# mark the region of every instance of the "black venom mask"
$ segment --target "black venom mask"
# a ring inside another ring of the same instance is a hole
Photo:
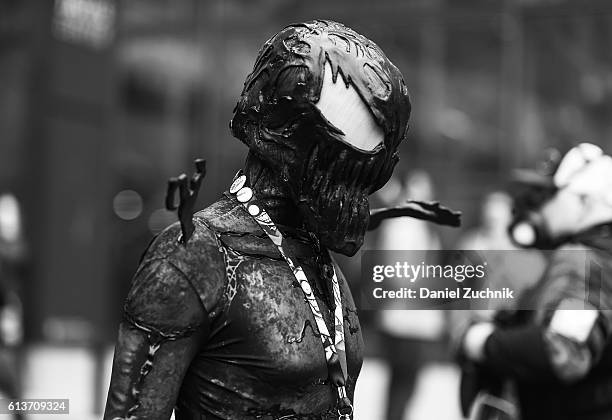
[[[392,64],[379,47],[367,38],[336,22],[318,20],[288,26],[265,43],[259,53],[252,72],[247,78],[231,124],[232,133],[250,148],[249,158],[254,156],[270,169],[284,184],[304,217],[307,229],[315,233],[327,248],[352,256],[361,247],[369,219],[368,195],[379,189],[387,182],[398,160],[398,146],[405,137],[411,108],[407,89],[400,71]]]

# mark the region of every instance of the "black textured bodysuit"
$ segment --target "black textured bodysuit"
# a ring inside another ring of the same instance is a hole
[[[316,320],[287,261],[297,261],[304,270],[329,331],[336,331],[332,282],[335,268],[342,297],[347,368],[346,393],[351,400],[362,361],[363,344],[354,302],[345,279],[329,257],[328,249],[352,257],[361,247],[369,222],[369,196],[388,181],[399,158],[399,146],[406,136],[411,107],[408,92],[401,73],[373,41],[337,22],[318,20],[289,25],[265,42],[244,85],[231,122],[232,134],[250,149],[243,170],[259,203],[283,235],[282,250],[292,258],[284,260],[277,247],[240,203],[227,196],[193,217],[194,231],[190,237],[191,225],[183,242],[178,223],[164,231],[146,251],[126,302],[124,322],[120,325],[104,419],[167,420],[175,408],[177,419],[337,419],[347,404],[337,368],[343,359],[333,360],[334,349],[327,345],[331,375]],[[336,114],[319,106],[324,86],[335,86],[343,93],[332,97],[338,108],[353,101],[350,90],[362,100],[361,112],[350,111],[338,121],[379,127],[373,132],[380,142],[371,149],[361,149],[326,117]]]
[[[175,419],[320,419],[337,418],[335,389],[329,384],[325,356],[312,314],[292,273],[274,245],[241,205],[229,197],[224,197],[210,207],[194,215],[195,233],[185,246],[179,242],[180,230],[176,223],[156,238],[144,255],[126,303],[125,320],[119,330],[125,344],[116,350],[113,378],[105,418],[164,419],[170,409],[168,401],[176,400]],[[333,331],[333,299],[329,276],[328,255],[320,252],[305,232],[279,225],[286,238],[284,247],[302,266],[311,284],[329,330]],[[362,362],[363,343],[355,306],[346,281],[336,266],[342,294],[348,371],[347,390],[351,399]],[[166,395],[175,379],[179,385],[177,396]],[[126,371],[138,371],[138,377],[121,375],[123,365]],[[141,363],[141,370],[133,369],[136,363]]]

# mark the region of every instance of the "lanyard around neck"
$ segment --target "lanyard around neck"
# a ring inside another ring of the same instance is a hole
[[[245,175],[239,172],[234,179],[229,191],[243,206],[274,244],[283,258],[287,263],[300,286],[310,309],[315,320],[325,353],[328,369],[329,379],[336,388],[338,396],[338,409],[339,419],[350,419],[353,411],[351,402],[347,395],[345,386],[347,374],[346,354],[344,336],[344,321],[340,289],[335,270],[332,264],[332,286],[334,301],[334,336],[332,337],[325,322],[310,285],[302,268],[295,259],[290,256],[283,247],[284,237],[262,206],[255,197],[253,191],[247,184],[247,179]]]

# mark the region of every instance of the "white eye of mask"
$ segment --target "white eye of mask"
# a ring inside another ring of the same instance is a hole
[[[368,108],[352,85],[346,86],[340,73],[334,83],[330,64],[326,60],[324,70],[324,76],[319,100],[316,105],[328,121],[344,133],[343,140],[357,149],[368,152],[373,150],[378,146],[383,143],[384,137],[383,131]]]

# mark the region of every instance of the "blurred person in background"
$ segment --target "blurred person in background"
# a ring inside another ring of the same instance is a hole
[[[541,276],[545,268],[546,262],[544,256],[538,251],[532,249],[528,250],[519,248],[511,239],[508,230],[513,220],[513,201],[511,195],[503,191],[494,191],[485,195],[482,201],[479,225],[466,232],[458,241],[455,249],[466,251],[481,251],[489,267],[494,267],[494,270],[488,270],[485,277],[487,287],[494,289],[500,289],[504,287],[510,287],[518,293],[533,285]],[[451,311],[448,318],[450,334],[453,341],[459,338],[466,325],[478,320],[492,319],[496,310],[509,309],[507,302],[502,300],[498,302],[492,300],[488,309],[459,310]],[[529,269],[518,269],[518,267],[527,268]]]
[[[493,321],[476,322],[468,328],[461,341],[461,349],[466,368],[461,393],[464,410],[472,409],[473,419],[513,419],[600,420],[612,418],[612,347],[610,336],[612,329],[612,209],[612,157],[605,155],[599,147],[591,144],[582,144],[571,149],[562,160],[543,165],[538,172],[519,172],[517,180],[526,186],[515,198],[515,219],[509,229],[513,239],[519,246],[555,250],[551,255],[545,273],[533,287],[521,294],[518,305],[514,311],[499,311]],[[508,384],[515,386],[518,406],[509,398]]]
[[[398,147],[406,134],[410,112],[409,96],[401,74],[373,42],[340,24],[328,21],[315,21],[288,26],[265,43],[246,82],[231,123],[232,133],[250,148],[243,171],[238,172],[228,191],[217,202],[195,215],[191,233],[176,224],[163,231],[147,249],[128,295],[115,353],[105,419],[168,419],[174,408],[177,419],[322,418],[349,420],[352,416],[352,397],[363,359],[363,340],[350,290],[328,250],[352,256],[360,249],[369,221],[369,195],[386,184],[398,159]],[[191,193],[186,187],[180,191],[185,198]]]
[[[456,248],[462,250],[507,250],[516,249],[508,234],[508,227],[512,220],[512,198],[506,193],[502,191],[495,191],[486,195],[481,206],[481,211],[480,224],[472,230],[467,232],[459,241]]]
[[[546,263],[543,255],[537,250],[520,248],[512,241],[508,230],[513,221],[513,199],[508,193],[501,191],[495,191],[486,195],[482,203],[481,220],[479,225],[459,239],[456,249],[463,250],[482,251],[489,265],[496,269],[487,273],[486,280],[489,287],[496,288],[506,286],[511,286],[513,290],[521,291],[532,285],[539,279],[545,268]],[[516,264],[529,268],[529,270],[517,270]]]
[[[21,211],[18,200],[13,194],[5,193],[0,196],[0,394],[2,398],[16,399],[20,397],[19,368],[17,348],[22,342],[23,334],[22,303],[18,293],[25,256],[25,246],[22,231]],[[21,413],[13,415],[15,419],[22,419]]]
[[[390,308],[380,311],[379,324],[391,376],[388,389],[387,420],[401,420],[414,393],[419,372],[430,363],[438,361],[442,358],[445,324],[443,312],[436,310],[406,310]],[[378,233],[378,250],[408,250],[422,254],[421,260],[436,264],[435,258],[427,251],[440,249],[440,239],[430,223],[412,218],[402,217],[385,220],[382,224]],[[435,195],[431,178],[427,172],[420,170],[411,171],[402,181],[391,182],[385,192],[379,196],[387,200],[386,206],[398,206],[409,200],[431,201]],[[388,263],[393,265],[394,261]]]

